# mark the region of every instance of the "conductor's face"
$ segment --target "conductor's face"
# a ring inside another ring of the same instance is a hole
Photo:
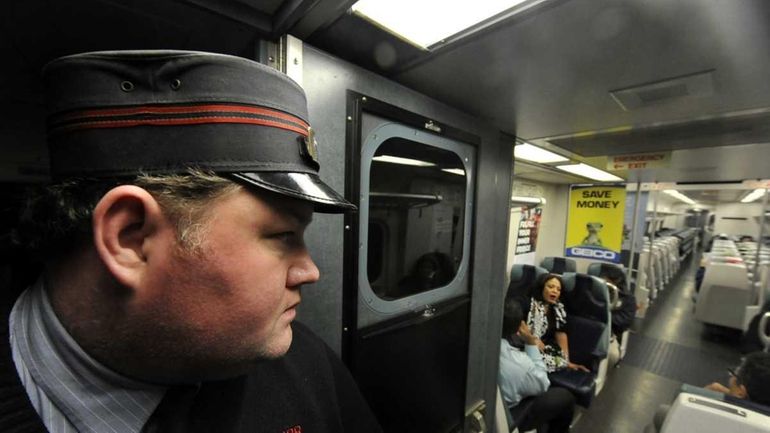
[[[250,363],[257,359],[279,357],[288,350],[292,340],[291,324],[300,300],[300,286],[318,281],[319,271],[308,253],[303,240],[304,232],[312,217],[312,207],[309,203],[265,193],[257,195],[245,189],[241,189],[220,199],[208,210],[210,219],[200,247],[191,251],[180,248],[173,236],[167,236],[166,254],[157,256],[153,271],[145,283],[155,296],[151,299],[152,309],[161,317],[156,317],[152,326],[163,335],[164,344],[173,339],[181,350],[173,350],[180,358],[200,363],[200,367],[213,366],[224,367]]]

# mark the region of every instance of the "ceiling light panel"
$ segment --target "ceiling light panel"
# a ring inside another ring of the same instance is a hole
[[[696,205],[697,203],[689,197],[683,194],[676,190],[663,190],[663,192],[679,200],[691,205]]]
[[[569,161],[569,159],[560,155],[527,143],[523,144],[519,144],[514,147],[514,155],[516,158],[539,163],[552,163]]]
[[[511,15],[521,9],[510,10],[515,7],[524,3],[538,3],[543,0],[480,0],[472,1],[418,0],[360,0],[351,7],[352,11],[412,43],[425,49],[443,41],[452,36],[469,29],[491,18],[496,17],[509,10]]]
[[[608,182],[622,182],[624,179],[604,171],[580,162],[579,164],[561,165],[555,167],[561,170],[597,181]]]
[[[436,164],[429,162],[415,159],[399,157],[387,155],[380,155],[372,158],[372,160],[380,162],[392,163],[396,164],[405,165],[425,167],[434,166]]]
[[[458,175],[464,176],[465,175],[465,171],[463,169],[457,168],[445,168],[440,170],[442,170],[442,171],[453,174]]]
[[[754,190],[747,195],[742,199],[741,198],[741,203],[749,203],[755,201],[760,198],[765,194],[767,190],[760,188]]]

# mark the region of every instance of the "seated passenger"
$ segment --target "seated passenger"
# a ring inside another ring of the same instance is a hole
[[[524,314],[520,304],[515,299],[509,299],[505,304],[500,356],[500,366],[498,380],[502,396],[507,408],[512,409],[519,432],[537,428],[538,433],[547,432],[552,433],[567,432],[573,417],[575,398],[569,391],[563,388],[551,388],[543,358],[537,347],[537,339],[523,320]],[[534,397],[532,403],[525,412],[517,417],[515,406],[528,397]]]
[[[637,308],[637,303],[634,295],[628,291],[628,287],[625,274],[621,269],[614,267],[603,267],[600,277],[608,283],[613,285],[618,288],[618,301],[615,305],[611,306],[611,320],[612,332],[620,339],[623,332],[630,328],[633,322]]]
[[[743,399],[766,406],[770,406],[770,353],[762,352],[753,352],[745,357],[741,365],[735,369],[728,369],[730,376],[727,386],[717,382],[706,385],[705,389],[721,393],[739,399]],[[659,431],[670,409],[670,405],[661,405],[655,413],[653,421],[654,431]]]
[[[734,370],[728,369],[730,376],[727,386],[715,382],[705,387],[710,390],[723,393],[737,398],[746,399],[755,403],[770,406],[770,353],[762,352],[753,352],[745,357],[741,365]]]
[[[589,371],[586,367],[569,362],[568,338],[565,331],[567,322],[566,312],[563,304],[559,301],[563,284],[561,277],[555,274],[544,274],[537,279],[528,305],[521,306],[528,311],[527,324],[536,338],[536,343],[542,354],[549,373],[566,368]]]
[[[399,281],[397,293],[392,294],[397,298],[403,297],[422,292],[448,284],[454,278],[455,272],[453,263],[451,257],[443,253],[437,252],[433,252],[424,254],[417,259],[414,264],[409,275]]]

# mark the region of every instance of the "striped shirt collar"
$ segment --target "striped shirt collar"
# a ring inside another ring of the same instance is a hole
[[[17,300],[11,315],[12,345],[34,380],[34,384],[44,393],[79,432],[110,433],[139,432],[164,396],[166,388],[139,382],[123,376],[107,368],[92,358],[76,343],[56,317],[49,301],[41,279]]]

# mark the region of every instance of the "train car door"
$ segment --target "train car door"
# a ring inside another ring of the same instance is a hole
[[[365,396],[387,433],[432,432],[462,432],[465,404],[469,330],[473,208],[476,168],[475,137],[350,91],[348,110],[348,166],[346,176],[349,197],[356,199],[360,211],[346,219],[345,280],[343,308],[343,355]]]

